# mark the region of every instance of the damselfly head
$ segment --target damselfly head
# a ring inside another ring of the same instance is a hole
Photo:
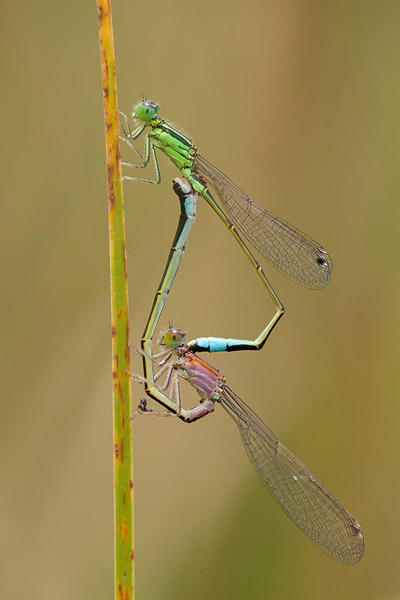
[[[154,102],[150,100],[144,100],[135,107],[134,111],[133,116],[141,121],[145,122],[149,122],[156,116],[159,111],[159,106]]]
[[[182,330],[178,328],[170,327],[168,330],[162,333],[159,343],[161,346],[165,346],[168,348],[174,349],[184,344],[186,339],[186,333],[182,331]]]

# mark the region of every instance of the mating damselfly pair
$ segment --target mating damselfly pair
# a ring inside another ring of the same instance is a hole
[[[203,351],[212,352],[261,349],[269,335],[284,312],[284,307],[243,238],[247,238],[262,255],[289,278],[307,287],[316,289],[324,287],[330,280],[333,262],[321,245],[257,204],[220,171],[199,155],[192,141],[158,116],[159,106],[152,101],[146,100],[137,105],[134,116],[140,123],[132,131],[128,117],[122,114],[121,137],[141,159],[141,164],[122,163],[128,167],[145,168],[153,158],[156,174],[156,180],[124,176],[124,178],[149,183],[159,183],[161,178],[155,149],[165,152],[187,181],[174,180],[174,189],[181,203],[181,216],[163,276],[141,342],[144,371],[144,376],[133,377],[143,382],[148,396],[152,397],[186,422],[191,422],[213,411],[215,403],[220,403],[237,423],[249,458],[265,485],[286,513],[310,539],[331,557],[345,564],[353,564],[362,558],[364,547],[363,535],[357,521],[289,450],[285,448],[259,418],[226,384],[225,380],[216,369],[198,357],[197,353]],[[203,196],[231,232],[257,272],[272,299],[276,309],[275,315],[255,340],[212,337],[198,338],[185,344],[184,333],[172,327],[162,338],[163,352],[152,356],[152,340],[168,295],[181,261],[195,219],[197,202],[196,194]],[[180,401],[179,378],[186,379],[198,391],[201,400],[199,406],[189,410],[183,408]],[[144,153],[140,152],[133,144],[145,132]],[[165,372],[168,377],[162,386],[157,382]],[[220,204],[216,201],[209,188],[214,190]]]

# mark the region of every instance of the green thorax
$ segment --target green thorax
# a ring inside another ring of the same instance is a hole
[[[161,150],[170,158],[173,163],[182,173],[185,177],[190,175],[196,153],[196,148],[190,139],[178,131],[168,124],[162,119],[156,117],[147,123],[151,130],[147,133],[152,139],[153,145]]]

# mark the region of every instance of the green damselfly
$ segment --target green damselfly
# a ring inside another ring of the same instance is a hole
[[[159,106],[153,101],[145,100],[137,105],[132,115],[140,124],[132,131],[128,117],[122,113],[121,129],[123,133],[121,137],[141,158],[141,164],[123,163],[126,167],[145,168],[153,158],[156,172],[156,180],[124,176],[124,179],[160,184],[161,176],[156,153],[157,148],[166,154],[199,195],[203,196],[234,236],[255,268],[259,266],[244,241],[242,235],[273,265],[292,280],[306,287],[316,289],[325,287],[330,281],[333,264],[329,255],[322,246],[311,238],[256,203],[231,180],[218,169],[200,155],[192,141],[163,119],[158,116]],[[137,139],[145,132],[144,154],[131,143]],[[210,191],[210,187],[215,191],[219,204]]]

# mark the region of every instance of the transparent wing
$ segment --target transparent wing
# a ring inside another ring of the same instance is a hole
[[[344,564],[350,565],[356,563],[362,558],[364,550],[364,539],[360,526],[357,521],[344,507],[302,463],[290,450],[286,448],[251,409],[226,385],[220,403],[235,421],[239,428],[246,451],[258,474],[268,490],[286,513],[303,532],[322,550],[332,558]]]
[[[316,289],[323,288],[329,283],[333,266],[332,260],[324,248],[308,236],[259,205],[250,198],[223,173],[201,156],[197,154],[194,163],[194,169],[215,191],[227,215],[248,240],[267,260],[288,277],[297,283],[306,287]]]

